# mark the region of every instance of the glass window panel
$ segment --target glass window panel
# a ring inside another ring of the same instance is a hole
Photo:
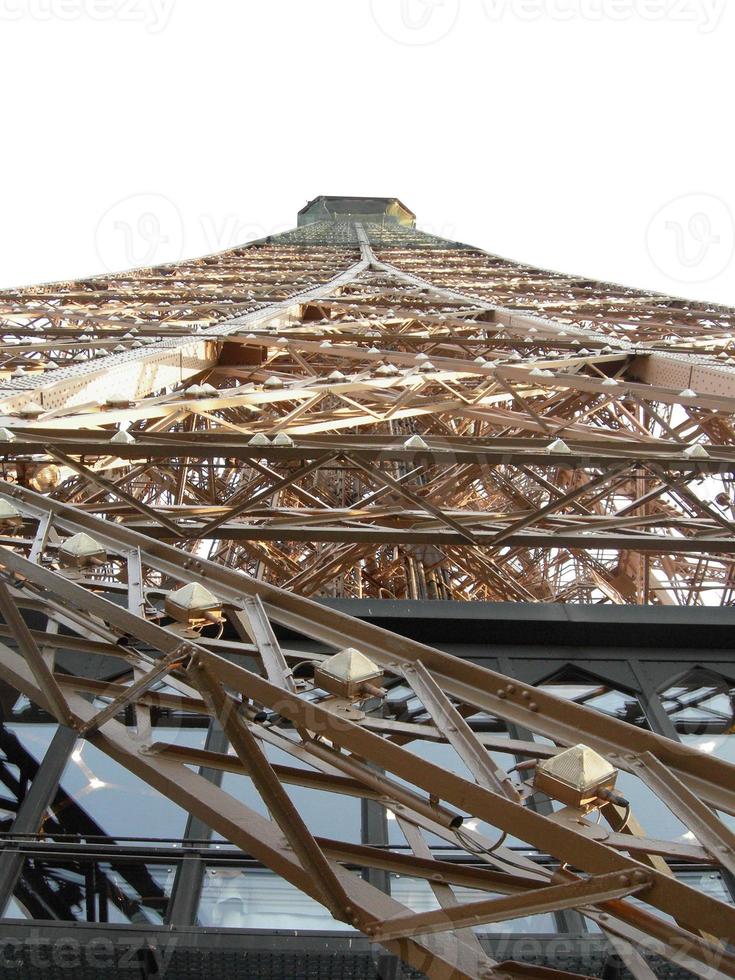
[[[170,900],[176,868],[175,863],[149,863],[124,859],[109,861],[83,858],[61,862],[34,856],[26,859],[14,895],[5,912],[6,918],[119,923],[163,924]]]
[[[683,734],[679,736],[683,742],[704,753],[713,755],[727,762],[735,764],[735,735],[731,734],[719,735],[691,735]],[[735,830],[735,815],[718,811],[718,815],[722,822],[732,830]],[[686,834],[687,840],[695,840],[693,834]]]
[[[6,731],[16,737],[24,750],[38,762],[42,761],[58,727],[55,723],[10,723],[3,726]]]
[[[327,909],[269,870],[258,868],[240,868],[223,865],[206,867],[197,919],[198,925],[221,928],[314,931],[352,931],[350,926],[333,918]]]
[[[735,685],[720,675],[703,669],[692,670],[683,680],[664,689],[661,695],[662,704],[671,719],[681,741],[705,754],[711,755],[735,765]],[[735,814],[719,813],[720,819],[729,827],[735,830]],[[685,838],[693,841],[693,835],[687,831]]]
[[[390,875],[391,896],[415,912],[431,911],[440,907],[428,881],[397,875]],[[472,928],[477,934],[507,933],[553,933],[557,931],[553,914],[547,913],[518,918],[502,922],[485,924]],[[457,886],[451,887],[457,900],[461,903],[465,903],[503,897],[491,892]]]
[[[20,694],[13,705],[10,713],[7,717],[8,722],[15,721],[23,723],[45,723],[51,725],[57,724],[54,716],[46,712],[29,699],[25,694]]]
[[[643,708],[636,695],[616,688],[605,682],[588,676],[581,671],[567,670],[557,677],[539,685],[540,689],[554,695],[601,712],[615,718],[643,728],[650,728]]]
[[[3,917],[11,919],[22,919],[26,917],[23,907],[18,903],[14,897],[12,897],[7,906]]]
[[[687,829],[658,797],[646,786],[644,781],[630,773],[619,771],[615,787],[631,804],[631,813],[641,825],[647,836],[657,839],[687,841]]]
[[[735,727],[735,685],[720,675],[703,669],[694,669],[682,680],[664,689],[661,693],[662,704],[680,736],[712,736],[713,746],[709,749],[705,738],[698,746],[704,751],[721,753],[724,742]],[[720,757],[732,759],[735,752],[731,747],[725,748]]]
[[[722,760],[735,764],[735,736],[731,734],[719,734],[703,735],[681,734],[681,738],[684,743],[693,747],[706,754],[711,754]]]
[[[0,729],[0,831],[5,832],[9,831],[18,809],[36,776],[39,767],[57,730],[57,725],[53,722],[45,723],[36,721],[27,723],[6,723]]]
[[[167,839],[180,839],[184,836],[188,813],[88,742],[79,741],[62,776],[61,787],[67,796],[97,828],[96,833],[119,839],[127,837],[144,838],[148,840]],[[155,737],[162,741],[171,741],[197,748],[203,748],[206,734],[203,729],[159,729],[155,730]],[[55,814],[64,822],[63,803],[62,812]],[[94,835],[95,830],[86,830],[87,834]]]

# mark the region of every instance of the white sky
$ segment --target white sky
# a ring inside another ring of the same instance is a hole
[[[0,0],[0,77],[2,81],[2,222],[0,226],[0,286],[57,279],[198,255],[291,226],[306,199],[322,193],[397,195],[417,213],[420,227],[542,266],[735,305],[732,101],[735,10],[723,0],[252,0]]]

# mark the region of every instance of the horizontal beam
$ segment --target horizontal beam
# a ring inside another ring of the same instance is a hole
[[[179,433],[135,434],[135,443],[109,445],[112,432],[63,428],[22,428],[11,423],[10,428],[15,430],[16,438],[12,444],[0,447],[0,455],[15,456],[40,453],[46,450],[62,450],[69,455],[88,458],[116,456],[129,461],[148,459],[176,460],[180,458],[211,459],[265,460],[271,462],[313,461],[328,452],[336,456],[341,454],[349,462],[352,452],[373,462],[386,461],[450,467],[457,464],[482,466],[532,465],[564,470],[598,468],[623,462],[641,466],[652,460],[668,470],[685,473],[735,473],[735,447],[708,445],[706,458],[690,458],[683,454],[684,445],[661,440],[645,445],[625,435],[613,442],[588,436],[565,435],[564,440],[570,448],[570,453],[548,452],[551,438],[511,439],[486,437],[470,439],[430,436],[423,437],[426,447],[419,449],[405,447],[406,438],[363,435],[296,435],[293,446],[250,446],[247,438],[220,431],[195,431],[185,438]],[[114,424],[105,420],[108,413],[99,413],[97,425]]]
[[[408,528],[388,528],[368,524],[339,526],[310,523],[302,525],[287,523],[270,525],[240,522],[224,523],[206,535],[206,539],[232,541],[296,541],[330,543],[356,542],[374,544],[429,544],[459,547],[476,547],[492,545],[497,531],[476,530],[472,523],[473,541],[448,528],[434,528],[419,530]],[[582,525],[578,531],[550,530],[520,530],[505,536],[498,547],[565,548],[571,551],[585,551],[598,549],[627,550],[668,555],[682,554],[735,555],[735,538],[698,536],[686,537],[649,534],[617,534],[598,531],[585,532]],[[158,540],[171,540],[174,536],[159,525],[144,524],[130,521],[127,526]],[[178,536],[185,540],[198,540],[204,537],[201,525],[182,526]]]
[[[650,878],[642,870],[629,875],[615,873],[593,876],[588,879],[551,885],[529,891],[519,896],[460,904],[442,909],[400,917],[388,921],[376,928],[375,938],[379,941],[473,927],[528,916],[601,903],[638,893],[651,886]]]

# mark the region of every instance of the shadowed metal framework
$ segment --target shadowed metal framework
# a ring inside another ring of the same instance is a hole
[[[604,690],[585,679],[581,695],[520,680],[313,602],[311,598],[480,600],[713,606],[731,604],[734,367],[730,360],[734,312],[529,269],[394,223],[336,218],[202,260],[113,276],[2,293],[0,545],[0,678],[57,722],[63,760],[81,738],[191,814],[190,827],[210,828],[254,862],[417,971],[435,979],[545,976],[543,969],[492,957],[477,930],[549,913],[591,923],[635,978],[650,978],[652,955],[695,977],[735,976],[735,913],[727,891],[735,871],[735,766],[677,738],[671,716],[695,717],[695,733],[732,731],[732,691],[689,681],[669,696],[670,714],[649,721],[633,699],[623,713],[599,709]],[[648,836],[625,797],[593,797],[593,804],[553,803],[536,782],[539,770],[581,742],[626,777],[643,782],[686,832],[680,841]],[[0,866],[0,891],[15,888],[28,849],[57,802],[58,764],[52,755],[18,810]],[[395,823],[404,843],[326,836],[292,799],[293,786],[335,800],[361,800],[363,825]],[[206,748],[160,738],[156,719],[162,711],[209,730]],[[419,910],[393,896],[387,878],[400,875],[427,883],[437,907]],[[330,688],[329,657],[338,652],[375,670]],[[683,863],[712,870],[727,886],[721,896],[690,885],[676,868]],[[246,778],[255,804],[222,788],[223,773]],[[95,838],[89,816],[70,807],[77,838]],[[291,650],[281,638],[284,630],[307,640]],[[138,866],[134,887],[152,889]],[[178,878],[180,905],[191,863]],[[442,745],[442,763],[424,747]]]

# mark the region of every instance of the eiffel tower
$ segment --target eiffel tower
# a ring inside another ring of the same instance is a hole
[[[0,411],[12,446],[4,465],[5,478],[251,575],[304,595],[368,598],[730,605],[732,601],[735,311],[529,268],[416,230],[413,214],[396,200],[318,198],[302,212],[298,229],[200,260],[75,282],[5,291],[0,296],[4,335]]]
[[[735,914],[727,902],[672,875],[670,863],[686,859],[728,879],[735,874],[733,833],[714,813],[735,814],[735,768],[724,760],[654,731],[346,615],[378,601],[656,606],[731,606],[734,586],[735,310],[537,269],[419,231],[412,212],[396,198],[318,197],[300,211],[296,229],[200,259],[87,279],[2,291],[0,544],[0,678],[58,723],[57,739],[92,744],[237,848],[422,976],[453,978],[545,976],[543,969],[493,957],[472,928],[574,909],[592,923],[633,977],[651,977],[651,955],[703,977],[714,957],[722,976],[735,976],[735,959],[720,941],[735,934]],[[286,791],[289,786],[360,800],[401,829],[404,850],[333,839],[308,822]],[[614,780],[620,772],[645,782],[689,834],[671,845],[644,831]],[[158,739],[160,712],[211,721],[206,749]],[[391,874],[418,879],[431,889],[436,907],[417,911],[388,894]],[[225,792],[211,773],[248,775],[272,819]],[[438,742],[457,757],[461,769],[426,760],[415,747]],[[18,856],[0,857],[0,882],[19,880]],[[53,795],[21,825],[39,830]],[[274,750],[291,755],[302,769],[271,761]]]

